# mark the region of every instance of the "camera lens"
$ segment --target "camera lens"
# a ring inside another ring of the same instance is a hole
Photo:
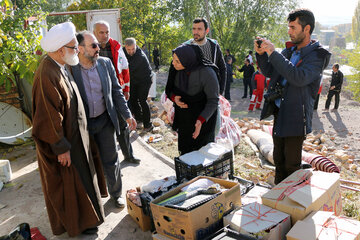
[[[258,48],[261,48],[262,40],[259,39],[255,42],[257,42]]]

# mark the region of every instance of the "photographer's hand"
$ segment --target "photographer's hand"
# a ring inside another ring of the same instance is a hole
[[[260,46],[264,49],[262,50],[265,50],[267,53],[269,57],[275,50],[275,47],[273,43],[271,41],[267,40],[264,39],[262,45]]]

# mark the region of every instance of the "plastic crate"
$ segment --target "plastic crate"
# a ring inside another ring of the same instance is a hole
[[[223,175],[227,173],[229,178],[232,179],[234,174],[233,159],[233,155],[231,151],[224,154],[222,157],[208,165],[204,166],[202,164],[196,165],[189,165],[185,163],[177,157],[175,157],[175,168],[177,180],[180,181],[185,178],[185,179],[190,180],[195,177],[199,176],[203,176],[216,177],[224,178]]]

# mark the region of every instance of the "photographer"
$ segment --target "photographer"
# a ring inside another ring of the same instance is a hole
[[[291,12],[288,17],[288,32],[291,42],[286,42],[286,48],[280,53],[276,52],[273,44],[268,40],[258,37],[254,42],[254,46],[258,63],[265,76],[271,78],[269,86],[268,92],[276,92],[274,88],[281,88],[280,93],[276,99],[272,102],[267,99],[266,104],[274,104],[274,109],[273,113],[274,117],[273,139],[274,145],[273,156],[276,168],[275,181],[276,185],[295,171],[301,168],[301,157],[302,145],[306,135],[311,132],[313,108],[323,69],[328,65],[331,54],[320,45],[318,41],[311,40],[310,37],[314,29],[315,19],[313,14],[310,10],[304,9],[298,9]],[[263,41],[258,47],[257,40]],[[265,105],[262,112],[266,111]]]

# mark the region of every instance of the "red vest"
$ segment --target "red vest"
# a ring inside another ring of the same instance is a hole
[[[115,69],[119,82],[122,87],[124,92],[129,92],[129,86],[130,78],[129,69],[123,69],[121,73],[119,73],[118,68],[118,60],[119,54],[118,52],[121,47],[120,43],[115,40],[111,38],[109,38],[109,42],[113,58],[113,61]]]

